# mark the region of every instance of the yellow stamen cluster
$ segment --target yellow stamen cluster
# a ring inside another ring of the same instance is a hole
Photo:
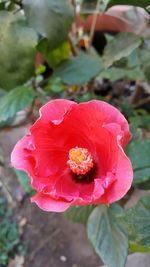
[[[87,173],[93,166],[93,160],[91,155],[87,149],[83,148],[76,147],[71,149],[70,148],[69,155],[69,161],[68,159],[67,163],[72,171],[73,172],[77,174],[77,175],[81,174],[83,175]]]

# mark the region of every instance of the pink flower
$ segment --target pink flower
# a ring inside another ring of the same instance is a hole
[[[11,155],[11,162],[14,167],[27,172],[31,179],[31,186],[39,192],[30,200],[37,204],[42,210],[60,212],[64,211],[72,205],[85,205],[93,203],[98,204],[109,204],[122,198],[127,192],[131,185],[133,177],[132,167],[130,161],[125,154],[123,150],[131,138],[127,121],[121,113],[114,107],[102,101],[92,101],[85,103],[77,104],[74,102],[66,100],[54,100],[49,102],[40,109],[40,117],[30,129],[30,132],[17,143]]]

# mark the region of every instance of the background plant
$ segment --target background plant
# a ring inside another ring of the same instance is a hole
[[[60,98],[65,98],[77,101],[78,103],[96,99],[107,101],[119,108],[129,121],[133,137],[126,151],[132,162],[134,170],[134,181],[131,189],[124,199],[107,207],[103,205],[99,206],[72,207],[64,214],[68,219],[85,224],[88,237],[97,253],[108,267],[124,266],[127,257],[128,249],[139,252],[150,252],[150,226],[148,220],[150,216],[149,195],[139,200],[135,207],[125,210],[124,205],[137,187],[146,190],[150,189],[150,141],[143,139],[142,133],[149,130],[150,124],[149,104],[150,100],[150,35],[148,29],[150,22],[149,11],[150,0],[140,1],[133,0],[123,1],[119,0],[95,1],[84,0],[80,1],[54,0],[36,0],[32,1],[26,0],[0,0],[0,121],[0,129],[16,127],[34,122],[38,115],[39,107],[51,99]],[[95,32],[96,16],[107,11],[112,6],[129,4],[135,7],[134,19],[138,14],[137,6],[145,10],[144,22],[143,27],[131,32],[121,32],[113,35],[105,31],[106,44],[101,54],[95,49],[93,41]],[[94,13],[91,28],[87,32],[77,30],[76,13],[80,6],[80,16],[85,18]],[[4,251],[1,257],[6,263],[9,251],[19,242],[15,226],[10,234],[13,241],[11,247],[4,243],[4,238],[0,238],[0,245]],[[19,180],[29,195],[35,193],[31,190],[28,177],[22,172],[16,171]],[[18,112],[24,110],[24,119],[17,122]],[[9,225],[8,219],[4,220],[3,230]],[[2,209],[2,217],[5,214]]]

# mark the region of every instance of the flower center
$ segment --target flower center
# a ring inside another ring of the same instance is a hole
[[[93,162],[92,156],[86,148],[82,148],[76,147],[71,149],[70,148],[69,155],[69,161],[68,159],[67,163],[72,171],[74,173],[78,175],[83,175],[87,173],[93,166],[94,165]]]

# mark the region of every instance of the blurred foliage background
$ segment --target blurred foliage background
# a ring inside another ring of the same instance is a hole
[[[0,0],[0,130],[4,131],[23,126],[28,126],[34,122],[39,115],[39,108],[48,101],[57,98],[63,98],[75,101],[79,103],[94,99],[106,101],[117,107],[122,112],[129,122],[133,138],[125,151],[132,161],[134,172],[134,181],[131,189],[123,200],[108,207],[100,206],[72,207],[65,214],[66,218],[75,222],[79,222],[86,225],[88,237],[97,253],[108,267],[122,267],[125,263],[129,247],[130,251],[145,252],[150,252],[150,195],[145,196],[133,207],[129,209],[124,209],[125,204],[136,188],[143,189],[149,193],[150,185],[150,61],[150,0],[141,1],[135,0],[69,0]],[[25,244],[22,245],[19,227],[13,222],[9,206],[4,199],[7,191],[4,178],[0,176],[2,197],[0,201],[0,266],[7,266],[9,256],[15,253],[22,255],[25,251]],[[30,180],[24,172],[16,170],[16,175],[28,196],[35,193],[30,186]],[[0,163],[0,169],[4,168],[3,159]]]

